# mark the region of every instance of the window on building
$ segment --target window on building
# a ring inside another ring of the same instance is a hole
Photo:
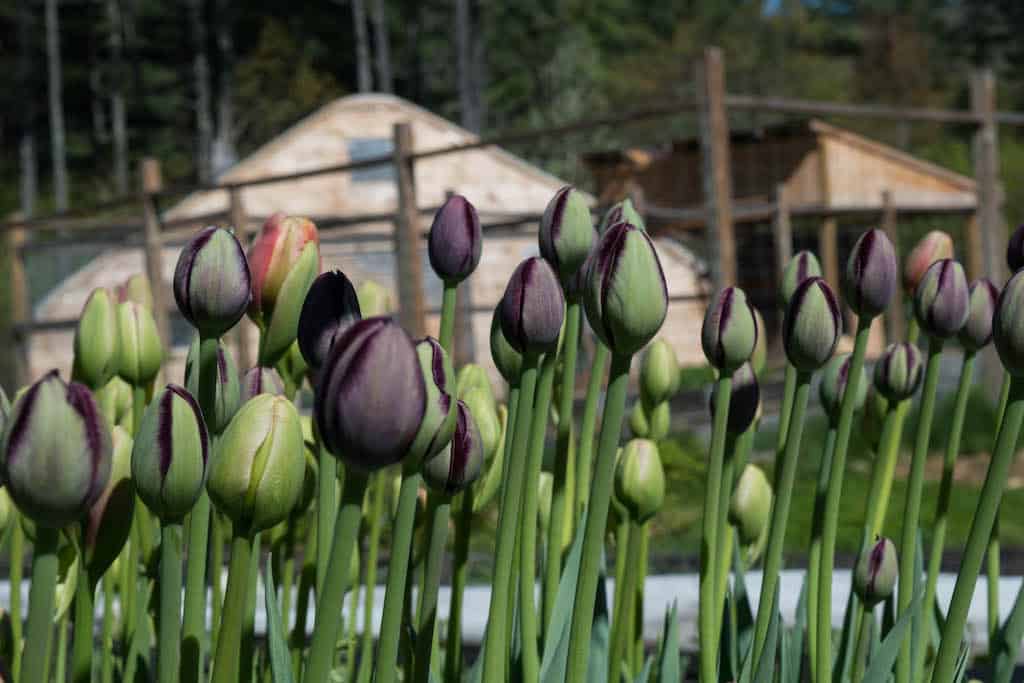
[[[347,142],[349,161],[354,162],[391,154],[393,149],[392,138],[353,138]],[[351,172],[352,181],[356,183],[390,181],[394,181],[395,175],[393,164],[382,164],[375,166],[357,169]]]

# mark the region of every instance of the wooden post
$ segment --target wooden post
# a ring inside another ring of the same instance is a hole
[[[152,290],[155,321],[166,351],[171,349],[171,340],[168,316],[168,304],[167,293],[170,287],[163,279],[163,240],[155,195],[161,191],[163,184],[159,161],[154,158],[148,157],[142,160],[140,166],[140,189],[144,231],[144,247],[146,271]]]
[[[698,91],[701,146],[703,168],[708,264],[712,271],[712,279],[716,288],[736,284],[736,257],[732,210],[732,193],[730,159],[730,138],[728,118],[725,103],[725,72],[721,49],[712,47],[705,49],[702,61],[697,65],[696,76]]]
[[[986,272],[984,253],[984,247],[978,209],[968,217],[964,226],[964,240],[965,246],[964,265],[967,271],[968,279],[972,281],[984,276]]]
[[[902,296],[897,296],[885,311],[885,327],[887,341],[891,343],[905,339],[905,315]],[[900,249],[897,222],[897,215],[890,190],[884,190],[882,194],[882,212],[881,227],[892,243],[896,254],[897,263],[900,263]]]
[[[775,196],[776,200],[776,208],[773,223],[773,235],[776,260],[776,277],[777,285],[781,286],[785,270],[793,255],[793,249],[791,219],[788,202],[785,190],[785,184],[781,183],[776,186]]]
[[[835,216],[825,215],[819,235],[819,254],[824,278],[836,292],[840,291],[840,271],[838,249],[838,222]],[[819,158],[819,177],[821,202],[827,211],[831,206],[831,191],[826,147],[819,138],[817,149]]]
[[[1002,190],[999,177],[998,132],[995,117],[995,79],[991,69],[983,69],[972,73],[970,85],[971,109],[981,120],[974,135],[973,144],[973,160],[978,200],[978,221],[980,226],[984,271],[997,287],[1001,287],[1006,278],[1005,253],[1006,237],[1002,215]]]
[[[245,211],[241,188],[233,187],[229,189],[229,222],[234,229],[237,238],[244,248],[248,249],[251,238],[248,221],[248,217]],[[247,316],[243,316],[232,332],[234,336],[238,366],[243,372],[254,365],[255,359],[250,341],[252,325]]]
[[[412,129],[409,123],[395,123],[393,130],[393,150],[398,196],[398,203],[394,226],[394,237],[400,320],[405,329],[415,338],[425,335],[425,315],[420,221],[415,188],[414,163],[410,157],[413,151]]]
[[[28,350],[31,334],[24,327],[31,322],[30,305],[22,253],[26,232],[24,227],[14,226],[0,234],[3,243],[1,268],[3,273],[4,290],[0,297],[0,343],[12,351],[0,355],[0,383],[10,397],[31,379]],[[16,220],[22,216],[13,216]]]

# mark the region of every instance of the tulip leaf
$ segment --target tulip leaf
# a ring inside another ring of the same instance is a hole
[[[851,661],[857,635],[858,624],[853,623],[854,611],[858,599],[852,589],[847,597],[842,630],[840,634],[839,648],[833,666],[833,671],[835,675],[835,680],[844,680],[849,678]],[[830,627],[829,633],[833,632]]]
[[[568,554],[556,595],[551,623],[546,631],[540,675],[540,682],[545,683],[560,683],[565,680],[567,665],[571,622],[582,553],[583,525],[578,529]]]
[[[771,683],[774,678],[781,627],[781,614],[778,608],[779,602],[779,588],[777,584],[773,604],[776,608],[772,612],[764,647],[752,683]]]
[[[783,638],[780,677],[780,683],[798,683],[800,679],[804,637],[803,636],[807,620],[807,584],[806,575],[801,587],[797,605],[795,623],[793,629],[786,629],[783,634]]]
[[[893,666],[896,661],[903,640],[908,634],[914,614],[920,609],[923,597],[922,591],[918,590],[907,611],[898,619],[879,646],[868,666],[863,679],[864,683],[887,683]]]
[[[617,683],[621,680],[621,676],[616,675],[617,671],[609,671],[609,619],[606,589],[606,574],[603,557],[602,559],[596,596],[594,616],[589,653],[587,679],[588,683]],[[618,662],[611,665],[618,666]]]
[[[962,640],[960,646],[957,659],[955,663],[953,679],[954,683],[963,683],[966,678],[970,649],[966,640]]]
[[[679,648],[679,630],[678,607],[677,602],[673,601],[672,607],[667,611],[658,656],[656,683],[678,683],[682,678],[682,663]]]
[[[263,578],[267,627],[268,649],[273,683],[293,683],[291,660],[279,605],[274,586],[272,563],[267,561]]]
[[[930,616],[931,606],[922,605],[919,609],[912,611],[910,648],[911,662],[911,680],[919,680],[916,669],[922,660],[919,649],[925,645],[922,635],[922,631],[925,627],[924,622],[926,617]],[[925,592],[924,579],[924,554],[922,534],[919,528],[916,535],[914,570],[914,594]]]
[[[636,678],[634,679],[634,683],[649,683],[649,681],[653,665],[653,658],[649,656],[645,659],[643,667]]]
[[[994,653],[994,666],[993,683],[1009,683],[1015,667],[1020,644],[1024,636],[1024,583],[1018,592],[1011,610],[1004,624],[997,630],[996,639],[991,649]]]
[[[315,242],[308,242],[304,248],[300,257],[281,285],[270,319],[264,321],[266,328],[261,336],[259,354],[260,366],[273,367],[288,351],[295,340],[302,303],[319,272],[319,250]]]

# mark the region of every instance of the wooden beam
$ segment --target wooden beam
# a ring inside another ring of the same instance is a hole
[[[838,222],[836,216],[831,214],[826,214],[819,232],[819,254],[824,278],[835,292],[839,292],[840,277],[838,247]],[[819,138],[818,145],[820,191],[823,205],[827,207],[831,205],[831,190],[826,147]]]
[[[415,184],[412,129],[409,123],[396,123],[393,128],[393,160],[396,170],[398,206],[394,227],[394,237],[400,320],[407,331],[415,338],[425,335],[425,317],[421,231]]]
[[[165,350],[169,352],[171,345],[170,329],[167,311],[167,293],[170,288],[163,278],[163,240],[156,201],[156,197],[163,187],[162,175],[159,161],[154,158],[144,158],[141,162],[139,170],[140,178],[140,199],[143,217],[144,249],[146,272],[150,282],[153,297],[154,317]]]
[[[881,220],[881,228],[889,238],[894,248],[897,263],[901,263],[899,238],[897,220],[897,212],[894,205],[891,191],[885,189],[882,194],[883,210]],[[902,296],[897,295],[894,300],[885,311],[885,327],[887,341],[891,343],[905,338],[905,323],[906,319]]]
[[[773,224],[773,236],[776,261],[776,277],[777,285],[781,286],[785,270],[793,255],[792,229],[790,212],[784,184],[780,183],[776,187],[776,209]]]
[[[984,69],[972,73],[970,84],[971,108],[980,121],[972,142],[973,161],[978,200],[978,219],[981,237],[983,271],[1000,288],[1006,278],[1005,253],[1006,232],[1002,214],[1002,189],[999,176],[998,133],[995,117],[995,79],[991,69]]]

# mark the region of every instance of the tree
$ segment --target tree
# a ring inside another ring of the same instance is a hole
[[[234,164],[238,158],[235,146],[234,107],[234,46],[233,35],[234,15],[231,0],[217,0],[216,30],[219,64],[219,81],[217,91],[217,125],[212,152],[212,164],[214,174],[220,174]]]
[[[362,0],[351,0],[352,8],[352,17],[355,30],[357,66],[357,86],[359,92],[368,92],[372,90],[371,62],[364,4]]]
[[[22,102],[18,136],[19,141],[20,209],[23,216],[28,219],[34,214],[38,189],[38,175],[34,128],[35,120],[35,100],[33,96],[32,69],[32,45],[31,41],[33,17],[31,8],[28,0],[21,0],[18,5],[17,14],[18,40],[18,52],[16,72],[16,80],[19,90],[27,95]]]
[[[386,13],[383,0],[371,0],[371,18],[373,25],[376,54],[376,67],[378,86],[378,91],[392,93],[394,88],[391,68],[390,43]]]
[[[127,75],[123,58],[123,17],[119,0],[105,0],[108,26],[108,35],[111,65],[109,82],[111,117],[111,136],[113,145],[114,185],[118,194],[128,193],[128,159],[126,105],[124,93],[124,85]]]
[[[202,0],[188,0],[190,29],[193,47],[193,57],[192,61],[196,131],[196,169],[198,178],[201,183],[208,183],[212,178],[211,156],[213,137],[213,123],[211,113],[211,94],[209,64],[207,56],[207,41],[206,22]]]
[[[45,0],[46,43],[48,74],[49,111],[50,125],[55,209],[64,212],[68,207],[68,188],[66,154],[66,142],[63,107],[60,44],[57,0]]]

